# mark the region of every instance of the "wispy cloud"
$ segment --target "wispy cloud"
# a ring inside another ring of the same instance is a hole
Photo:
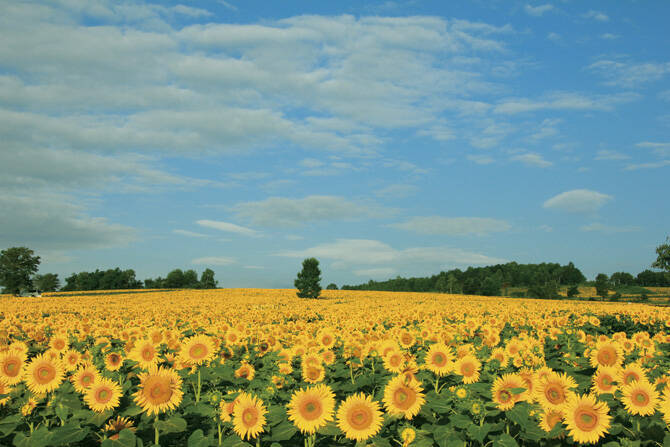
[[[172,233],[184,236],[198,238],[206,238],[211,236],[204,234],[191,231],[188,230],[176,229],[172,231]]]
[[[594,10],[589,10],[589,11],[583,14],[582,13],[582,17],[591,19],[602,22],[608,22],[610,19],[608,15],[600,11]]]
[[[538,99],[520,98],[512,98],[501,101],[494,109],[494,112],[500,114],[514,114],[544,110],[590,110],[609,111],[614,109],[618,105],[633,101],[640,97],[633,93],[606,94],[604,95],[586,95],[574,92],[555,92]]]
[[[225,266],[234,264],[237,262],[234,258],[228,257],[211,256],[207,257],[203,257],[194,259],[190,262],[195,265],[202,265],[221,266]]]
[[[553,165],[553,163],[544,159],[540,154],[534,153],[526,153],[511,157],[511,160],[515,161],[519,161],[527,166],[545,168]]]
[[[670,157],[670,143],[666,142],[641,142],[636,144],[636,147],[641,148],[647,149],[651,149],[653,153],[661,157]]]
[[[233,233],[242,235],[255,237],[262,235],[258,231],[245,227],[237,225],[232,223],[220,221],[216,221],[203,219],[196,222],[199,225],[203,227],[215,229],[221,231]]]
[[[627,60],[620,60],[602,59],[588,66],[587,69],[602,76],[606,80],[605,85],[617,86],[627,88],[635,88],[647,83],[659,80],[670,73],[670,62],[654,62],[638,63]]]
[[[477,164],[484,165],[493,164],[496,160],[491,157],[486,155],[467,155],[467,159]]]
[[[400,223],[390,224],[389,226],[395,228],[422,234],[437,235],[468,235],[470,234],[483,235],[499,232],[504,232],[509,230],[513,227],[507,221],[490,218],[466,217],[424,216],[426,217],[414,217],[404,222]]]
[[[652,169],[664,168],[662,167],[670,166],[670,160],[660,160],[662,161],[633,164],[629,164],[623,169],[628,170]]]
[[[546,4],[534,6],[527,4],[524,7],[524,11],[529,15],[537,17],[541,16],[547,12],[554,10],[554,6],[551,4]]]
[[[543,205],[544,208],[567,212],[569,213],[586,214],[594,213],[609,201],[613,200],[612,196],[595,191],[584,189],[577,189],[575,190],[567,191],[559,194],[545,201]]]
[[[612,161],[625,160],[630,159],[630,156],[626,154],[620,152],[608,150],[599,150],[596,155],[595,160],[603,160]]]
[[[632,232],[641,231],[641,227],[635,226],[615,226],[607,225],[600,223],[592,223],[580,227],[580,230],[584,232],[599,232],[611,234],[618,233]]]

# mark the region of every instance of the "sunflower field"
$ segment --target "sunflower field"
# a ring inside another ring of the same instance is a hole
[[[640,304],[550,301],[457,295],[327,290],[319,300],[298,299],[292,290],[223,289],[57,296],[36,298],[0,297],[0,445],[21,447],[72,446],[255,446],[278,447],[301,446],[553,446],[579,444],[614,446],[670,446],[670,308]]]

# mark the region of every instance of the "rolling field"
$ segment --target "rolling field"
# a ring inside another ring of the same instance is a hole
[[[215,290],[143,291],[28,298],[0,297],[0,445],[31,446],[269,446],[489,446],[595,444],[611,446],[668,446],[670,437],[670,308],[642,304],[497,298],[457,295],[325,290],[320,300],[297,299],[294,290],[223,289]]]

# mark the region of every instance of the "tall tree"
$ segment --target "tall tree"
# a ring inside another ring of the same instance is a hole
[[[40,261],[40,257],[34,255],[34,251],[26,247],[13,247],[0,251],[0,283],[4,288],[4,293],[20,294],[21,289],[26,289],[31,287],[31,276],[37,272]]]
[[[320,282],[321,278],[321,272],[319,268],[319,261],[315,258],[306,258],[302,264],[302,270],[297,275],[297,277],[294,282],[295,287],[298,289],[297,296],[301,298],[318,298],[321,290]]]
[[[57,274],[51,273],[45,273],[47,274],[36,275],[33,280],[33,285],[39,290],[45,292],[52,292],[58,290],[60,286],[60,281]]]
[[[207,268],[202,272],[200,280],[200,284],[201,288],[206,289],[212,289],[217,288],[218,282],[214,279],[215,273],[212,269]]]
[[[666,238],[666,243],[660,245],[656,248],[657,258],[652,264],[651,267],[659,269],[665,271],[670,276],[670,236]]]
[[[165,282],[165,288],[182,288],[184,283],[184,272],[180,269],[175,269],[168,273]]]
[[[609,286],[610,288],[609,280],[607,275],[603,273],[599,273],[595,279],[595,283],[596,293],[600,296],[604,298],[608,297]]]

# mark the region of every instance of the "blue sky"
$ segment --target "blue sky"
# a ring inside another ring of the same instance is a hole
[[[64,0],[49,2],[5,2],[0,25],[0,247],[27,245],[43,257],[41,272],[56,272],[63,278],[73,272],[117,267],[135,269],[139,279],[164,275],[173,268],[213,269],[222,287],[291,287],[302,260],[310,255],[320,259],[324,283],[352,284],[397,276],[424,276],[448,269],[508,262],[574,262],[588,277],[622,270],[637,273],[654,261],[654,249],[670,233],[668,200],[670,159],[670,35],[667,31],[670,4],[666,2],[475,2],[273,2],[241,1],[148,3],[107,0]]]

